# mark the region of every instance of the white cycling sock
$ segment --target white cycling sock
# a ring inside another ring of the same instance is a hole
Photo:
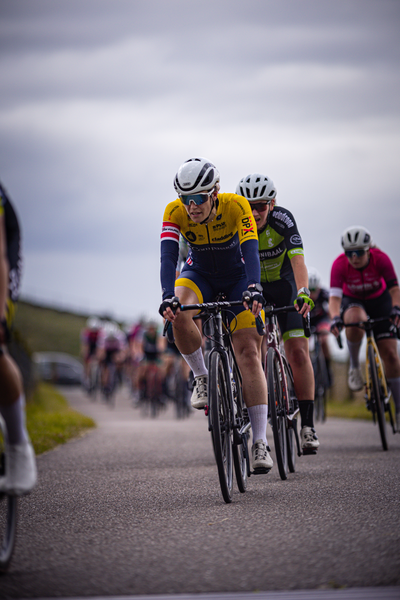
[[[349,349],[350,367],[353,368],[359,368],[359,353],[361,345],[361,341],[359,342],[350,342],[347,338],[348,351]]]
[[[400,413],[400,377],[396,377],[398,378],[387,378],[387,382],[390,389],[392,393],[395,406],[396,414]]]
[[[186,355],[182,354],[184,359],[192,370],[194,377],[196,377],[209,374],[205,365],[203,353],[201,347],[193,353]]]
[[[268,445],[266,431],[267,433],[268,413],[268,406],[264,404],[252,406],[247,408],[251,424],[253,435],[253,444],[260,439]]]
[[[21,394],[17,401],[9,405],[0,405],[0,412],[6,424],[8,436],[8,442],[12,445],[22,444],[29,441],[29,437],[26,429],[25,406],[25,398],[23,394]]]

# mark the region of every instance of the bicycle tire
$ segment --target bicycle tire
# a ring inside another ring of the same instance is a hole
[[[314,408],[316,421],[325,422],[326,418],[327,390],[327,370],[324,356],[320,348],[313,362],[314,373],[315,389]]]
[[[234,403],[235,407],[235,430],[233,438],[233,458],[236,480],[239,492],[243,493],[246,492],[247,486],[247,448],[245,448],[243,444],[247,444],[248,434],[246,434],[240,439],[238,439],[240,429],[244,423],[244,406],[242,388],[239,372],[235,364],[234,363],[232,370],[232,379]]]
[[[372,345],[368,345],[368,359],[372,389],[371,390],[374,398],[373,406],[377,416],[379,429],[383,450],[387,452],[388,448],[386,426],[386,422],[384,400],[381,391],[377,369],[375,355],[375,351]]]
[[[229,504],[232,500],[233,478],[233,432],[232,423],[227,392],[226,375],[221,356],[218,352],[213,352],[210,356],[209,387],[209,407],[210,427],[212,440],[217,467],[220,487],[224,501]]]
[[[10,564],[15,546],[17,525],[17,497],[0,492],[0,541],[1,545],[0,550],[0,572],[6,572]],[[5,449],[5,426],[1,418],[0,420],[0,476],[4,476],[6,465],[4,449]]]
[[[288,457],[287,444],[286,421],[286,409],[284,403],[281,374],[280,372],[281,366],[275,348],[269,348],[267,355],[267,374],[268,396],[268,403],[273,433],[275,452],[279,473],[282,480],[286,480],[288,471]]]
[[[296,417],[292,419],[287,419],[288,426],[287,427],[287,446],[288,466],[289,472],[293,473],[295,472],[297,453],[297,419]],[[285,392],[287,394],[289,414],[288,416],[295,413],[298,403],[294,390],[293,381],[291,374],[290,367],[285,361],[285,370],[287,386]]]

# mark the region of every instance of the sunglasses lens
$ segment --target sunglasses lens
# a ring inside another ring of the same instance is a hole
[[[346,256],[350,258],[355,254],[357,257],[361,257],[365,254],[365,250],[363,249],[356,249],[354,250],[349,250],[345,252]]]
[[[264,212],[267,210],[269,203],[250,203],[252,210],[257,210],[258,213]]]
[[[183,203],[187,206],[189,206],[192,201],[197,205],[200,205],[204,203],[208,200],[210,196],[207,194],[197,194],[195,195],[181,195],[180,198]]]

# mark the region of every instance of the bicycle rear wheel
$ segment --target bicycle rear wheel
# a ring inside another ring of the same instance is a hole
[[[17,515],[17,497],[0,493],[0,541],[1,545],[0,550],[0,572],[5,572],[10,564],[15,544],[16,537]],[[0,417],[0,477],[4,476],[6,471],[5,448],[5,428],[4,423]]]
[[[277,355],[275,349],[269,348],[267,355],[267,371],[268,401],[269,411],[273,432],[275,451],[279,473],[282,480],[286,480],[288,471],[288,457],[287,444],[286,421],[286,411],[283,394],[281,366]]]
[[[220,354],[217,352],[213,352],[210,357],[209,386],[209,411],[210,427],[221,491],[224,501],[229,504],[232,500],[233,476],[233,436],[232,417],[230,413],[229,402],[227,388],[227,378],[230,374],[226,374]]]
[[[387,451],[388,449],[386,426],[385,409],[384,399],[379,380],[376,362],[375,351],[372,345],[368,345],[368,357],[371,385],[372,387],[371,392],[374,397],[374,401],[372,405],[373,410],[375,410],[377,417],[380,434],[383,450]]]
[[[234,404],[234,416],[235,428],[233,438],[233,459],[236,478],[238,488],[241,493],[245,492],[247,488],[247,451],[248,433],[241,436],[239,433],[244,424],[244,406],[240,376],[236,365],[234,364],[232,369],[231,378],[233,390]]]
[[[315,386],[314,410],[315,414],[315,420],[323,423],[326,419],[326,410],[327,398],[328,378],[326,364],[321,348],[319,348],[318,353],[313,362]]]

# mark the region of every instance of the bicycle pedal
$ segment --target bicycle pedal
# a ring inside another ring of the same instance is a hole
[[[258,475],[267,474],[269,473],[271,469],[263,468],[255,468],[252,472],[251,470],[251,474]]]
[[[317,449],[311,448],[302,448],[302,451],[303,455],[313,455],[317,454]]]

